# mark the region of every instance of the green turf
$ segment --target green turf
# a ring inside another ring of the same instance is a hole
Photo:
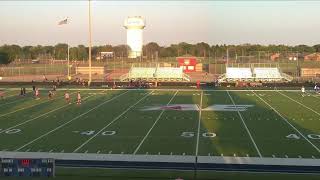
[[[6,98],[0,102],[0,150],[12,151],[47,152],[66,152],[112,154],[155,154],[170,155],[235,156],[297,158],[319,158],[320,154],[318,150],[320,146],[320,96],[314,93],[302,97],[299,91],[220,91],[146,90],[81,90],[83,103],[79,105],[74,104],[76,90],[70,90],[73,104],[67,104],[63,98],[64,90],[59,90],[52,101],[47,98],[47,91],[41,91],[41,100],[35,100],[30,92],[26,97],[17,96],[18,90],[6,89]],[[146,107],[170,104],[194,104],[204,109],[212,105],[233,105],[233,103],[240,105],[253,105],[245,111],[201,111],[201,117],[198,111],[163,110],[143,111]],[[216,137],[204,137],[209,133],[215,133]],[[287,138],[289,134],[294,134],[295,138]],[[181,136],[187,132],[188,137]]]
[[[273,157],[302,157],[306,158],[319,157],[319,153],[315,147],[319,147],[320,119],[319,97],[314,94],[310,96],[302,97],[299,92],[258,91],[254,93],[250,91],[203,91],[201,106],[204,110],[207,106],[219,104],[230,105],[236,104],[243,105],[253,105],[239,115],[237,111],[202,111],[199,124],[199,111],[180,111],[176,110],[154,111],[142,111],[145,107],[157,105],[176,104],[195,104],[200,107],[201,91],[177,91],[173,90],[137,91],[86,90],[81,91],[84,102],[80,105],[73,104],[69,105],[63,99],[64,90],[58,91],[53,100],[47,99],[47,91],[41,91],[41,100],[35,100],[31,93],[24,97],[14,96],[19,91],[13,90],[7,90],[7,96],[11,95],[0,102],[0,129],[2,129],[0,139],[0,149],[26,151],[75,152],[125,154],[152,154],[195,155],[198,149],[198,155],[207,156],[228,156]],[[215,133],[216,137],[204,137],[203,133]],[[300,139],[286,138],[290,134],[296,134]],[[191,133],[190,137],[181,136],[186,132]],[[71,91],[71,95],[74,100],[76,91]],[[197,137],[199,133],[199,142],[197,147]],[[268,105],[274,107],[276,111],[272,110]]]

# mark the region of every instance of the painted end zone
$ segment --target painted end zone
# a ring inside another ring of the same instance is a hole
[[[229,157],[207,156],[184,156],[162,155],[140,155],[106,154],[94,154],[72,153],[66,153],[26,152],[10,152],[0,151],[0,158],[50,158],[55,160],[56,166],[65,167],[105,168],[139,169],[171,170],[191,170],[208,171],[212,170],[217,171],[232,171],[255,172],[297,173],[304,173],[320,174],[320,164],[319,160],[313,159],[291,158],[263,158],[241,157]]]

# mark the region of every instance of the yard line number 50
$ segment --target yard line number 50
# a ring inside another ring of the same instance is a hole
[[[187,138],[191,138],[195,136],[195,132],[183,132],[182,131],[181,136]],[[216,137],[216,134],[214,133],[208,132],[204,132],[206,133],[202,133],[202,137],[208,138],[212,138]]]

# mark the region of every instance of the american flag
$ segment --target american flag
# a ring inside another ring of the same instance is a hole
[[[68,18],[67,18],[63,20],[58,23],[58,25],[61,25],[69,23],[68,22]]]

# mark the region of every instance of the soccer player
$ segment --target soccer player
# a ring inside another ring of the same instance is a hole
[[[80,91],[78,91],[77,96],[77,104],[80,105],[81,103],[81,96]]]
[[[36,100],[40,99],[40,92],[38,88],[36,88],[35,93]]]
[[[26,96],[26,89],[27,88],[23,87],[23,96]]]
[[[70,100],[70,96],[68,92],[65,92],[64,98],[65,96],[65,101],[70,104],[71,104]]]
[[[305,91],[305,87],[303,85],[301,89],[302,95],[302,97],[304,97],[306,92]]]
[[[48,97],[51,101],[52,99],[53,94],[52,91],[49,91],[48,96]]]
[[[23,88],[21,88],[20,92],[20,96],[24,96],[23,92]]]
[[[3,101],[5,94],[1,89],[0,91],[0,97]]]

